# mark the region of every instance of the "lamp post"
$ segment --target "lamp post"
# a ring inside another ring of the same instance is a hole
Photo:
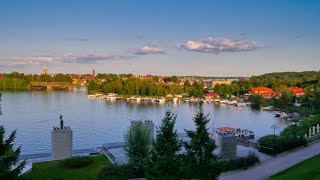
[[[0,92],[0,103],[2,100],[2,92]],[[1,102],[0,105],[0,115],[2,115],[1,106]]]
[[[276,135],[275,132],[278,127],[279,127],[277,123],[276,124],[275,120],[271,126],[271,128],[272,128],[274,132],[273,137],[273,149],[272,147],[273,151],[273,155],[275,155],[275,150],[274,152],[275,148],[275,139]]]

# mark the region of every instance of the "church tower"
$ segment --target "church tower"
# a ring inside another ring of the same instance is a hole
[[[49,74],[48,73],[48,70],[46,66],[46,63],[45,66],[44,66],[42,74],[45,75]]]

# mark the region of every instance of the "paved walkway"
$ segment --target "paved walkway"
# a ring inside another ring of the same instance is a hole
[[[246,170],[242,170],[223,173],[221,174],[220,179],[221,180],[264,180],[271,176],[305,160],[317,155],[320,154],[320,141],[316,141],[316,142],[311,143],[306,147],[300,148],[293,151],[284,153],[277,156],[261,162],[260,164],[250,168]]]

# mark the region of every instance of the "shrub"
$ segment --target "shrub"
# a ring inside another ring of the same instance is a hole
[[[223,172],[226,171],[234,170],[239,169],[247,169],[249,167],[254,165],[259,162],[259,158],[257,157],[255,153],[251,153],[246,157],[241,157],[236,159],[230,160],[221,161],[220,163],[220,167],[221,167]]]
[[[62,161],[61,162],[61,166],[65,167],[66,168],[72,169],[73,168],[80,168],[85,167],[92,163],[93,160],[88,156],[76,156],[74,157],[73,157],[66,159]]]
[[[267,135],[267,136],[262,137],[258,140],[259,146],[259,151],[267,154],[274,155],[282,152],[287,151],[294,148],[307,144],[307,143],[306,139],[302,137],[286,136],[280,136],[276,135],[276,136],[271,135]]]
[[[133,177],[133,172],[131,167],[127,165],[106,165],[100,170],[98,174],[97,179],[101,180],[106,179],[128,179],[132,177]]]

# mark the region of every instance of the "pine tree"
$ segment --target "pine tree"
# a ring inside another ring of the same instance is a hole
[[[150,133],[148,129],[142,125],[142,121],[141,123],[137,122],[137,123],[129,128],[128,131],[125,136],[125,140],[126,146],[125,151],[126,151],[129,158],[129,160],[128,164],[133,168],[135,176],[138,177],[144,177],[145,167],[147,162],[147,158],[149,157],[151,142],[151,137]]]
[[[179,176],[180,159],[179,152],[181,149],[182,144],[178,137],[177,131],[174,128],[177,116],[168,109],[165,113],[165,117],[162,119],[162,123],[157,129],[156,141],[154,142],[153,147],[151,154],[151,161],[149,164],[148,175],[154,178],[169,179],[180,179]]]
[[[13,143],[15,138],[16,132],[17,131],[13,131],[10,135],[7,140],[4,140],[5,130],[4,126],[0,126],[0,179],[17,179],[18,176],[21,172],[25,165],[25,161],[16,166],[17,163],[19,159],[19,155],[21,151],[21,147],[18,147],[14,152],[13,147]]]
[[[187,178],[206,179],[216,179],[220,173],[216,167],[217,157],[213,152],[216,147],[214,141],[210,139],[208,129],[206,126],[210,120],[207,115],[204,114],[202,107],[202,103],[198,103],[200,104],[196,115],[193,119],[196,127],[196,131],[186,130],[187,135],[190,139],[190,142],[185,142],[184,145],[186,151],[184,163],[185,170]]]

